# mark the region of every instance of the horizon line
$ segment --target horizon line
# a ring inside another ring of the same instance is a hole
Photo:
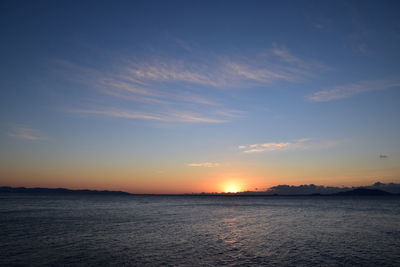
[[[77,192],[82,191],[88,191],[94,193],[117,193],[133,195],[208,195],[214,195],[218,194],[229,195],[239,195],[245,193],[254,193],[259,195],[263,193],[270,193],[266,195],[272,195],[272,191],[268,192],[271,188],[282,186],[295,187],[295,188],[303,186],[311,186],[327,188],[346,189],[353,189],[360,188],[377,185],[378,184],[382,185],[395,184],[400,185],[400,183],[392,182],[383,183],[379,181],[368,185],[352,186],[335,186],[317,185],[312,183],[308,184],[292,185],[284,184],[280,184],[261,190],[246,190],[234,192],[219,192],[215,191],[207,192],[204,191],[200,192],[193,192],[171,193],[139,193],[131,192],[120,190],[98,189],[80,188],[74,189],[62,187],[35,187],[15,186],[1,185],[0,189],[8,188],[13,189],[34,189],[41,190],[39,189],[48,190],[58,190],[73,191]]]

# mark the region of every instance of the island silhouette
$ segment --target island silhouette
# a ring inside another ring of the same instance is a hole
[[[245,191],[232,193],[230,192],[216,192],[208,193],[204,192],[200,193],[180,194],[139,194],[120,191],[99,190],[81,189],[51,188],[42,188],[38,187],[34,188],[16,187],[4,186],[0,187],[0,193],[14,193],[37,194],[52,194],[63,195],[67,194],[84,195],[153,195],[181,195],[185,196],[190,195],[196,195],[203,196],[207,195],[218,196],[400,196],[400,184],[394,183],[385,183],[377,182],[369,186],[351,187],[332,187],[320,186],[312,184],[295,186],[285,185],[280,185],[274,186],[263,191]]]

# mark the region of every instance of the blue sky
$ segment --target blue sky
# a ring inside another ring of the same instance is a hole
[[[379,179],[383,181],[399,181],[399,142],[400,33],[399,4],[394,1],[91,1],[1,1],[0,27],[3,37],[0,46],[0,102],[1,133],[0,178],[7,185],[20,185],[106,188],[145,192],[176,192],[222,190],[218,184],[228,179],[241,184],[242,189],[271,186],[280,183],[294,184],[309,183],[336,185],[364,184]]]

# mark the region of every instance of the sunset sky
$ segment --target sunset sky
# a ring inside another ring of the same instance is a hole
[[[253,190],[261,190],[278,184],[363,185],[375,182],[400,182],[400,1],[0,1],[0,141],[0,186],[55,187],[121,190],[136,193],[178,193]]]

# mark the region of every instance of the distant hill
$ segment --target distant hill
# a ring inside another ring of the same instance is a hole
[[[371,185],[355,187],[346,187],[324,186],[317,185],[311,184],[297,185],[280,185],[274,186],[262,192],[259,191],[255,194],[281,195],[332,195],[343,192],[352,191],[356,189],[364,189],[377,190],[387,192],[394,194],[400,194],[400,184],[396,183],[386,183],[377,182]],[[253,192],[249,192],[250,194],[255,193]],[[370,192],[369,190],[365,192]]]
[[[377,189],[358,188],[351,190],[332,194],[332,195],[339,196],[382,196],[393,195],[393,194],[388,192]]]
[[[272,187],[264,191],[247,191],[235,193],[212,193],[190,194],[175,194],[178,195],[225,196],[364,196],[373,196],[396,195],[400,196],[400,184],[391,183],[385,184],[378,182],[373,185],[361,187],[330,187],[314,185],[314,184],[294,186],[286,185],[280,185]],[[133,195],[129,193],[121,191],[95,190],[84,189],[80,190],[76,190],[61,188],[36,188],[14,187],[9,187],[5,186],[0,188],[0,193],[15,193],[38,194],[63,194],[110,195]]]
[[[74,190],[62,188],[36,188],[14,187],[0,187],[0,193],[21,193],[42,194],[81,194],[102,195],[129,195],[131,194],[126,192],[120,191],[97,190],[90,190],[86,189],[78,190]]]
[[[385,183],[377,182],[370,186],[365,186],[362,188],[372,189],[376,189],[392,193],[396,194],[400,194],[400,184],[396,183]]]
[[[280,185],[274,186],[266,190],[264,193],[268,194],[277,195],[320,195],[318,194],[325,195],[332,194],[352,189],[351,188],[333,187],[322,186],[311,184],[307,184],[309,185],[300,185],[296,186],[292,185]]]

